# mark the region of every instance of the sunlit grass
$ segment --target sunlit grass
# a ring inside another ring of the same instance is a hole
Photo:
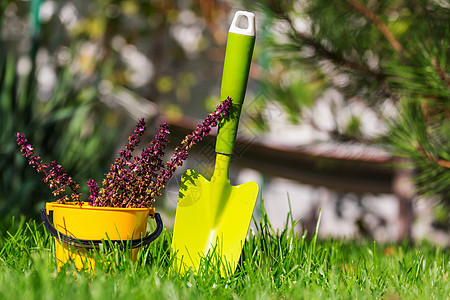
[[[60,273],[56,272],[54,253],[54,241],[39,223],[22,219],[1,222],[3,229],[0,234],[0,299],[148,299],[153,298],[162,299],[255,298],[303,298],[307,299],[322,298],[371,299],[375,298],[394,299],[448,299],[450,294],[449,273],[449,251],[427,243],[416,245],[404,244],[379,245],[372,241],[317,240],[316,234],[310,241],[304,236],[297,236],[292,229],[294,222],[289,214],[286,220],[289,226],[278,232],[274,231],[264,213],[262,219],[256,222],[256,229],[245,244],[237,270],[234,274],[222,277],[215,266],[206,258],[198,274],[177,275],[170,271],[171,261],[170,251],[171,233],[164,231],[156,241],[142,249],[134,265],[125,253],[116,249],[98,253],[96,274],[78,273],[73,265],[67,264]],[[108,262],[100,266],[100,260]]]

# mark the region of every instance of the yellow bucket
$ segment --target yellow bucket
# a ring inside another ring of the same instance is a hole
[[[55,202],[46,203],[46,209],[41,209],[41,217],[47,230],[55,237],[55,250],[58,273],[67,261],[72,260],[78,270],[85,268],[90,272],[94,272],[95,264],[93,257],[92,249],[100,245],[105,241],[108,246],[109,241],[115,244],[121,244],[126,246],[132,248],[132,258],[134,263],[139,247],[149,244],[157,238],[162,231],[163,226],[161,218],[159,214],[154,212],[154,208],[130,208],[96,207],[92,206],[85,202],[81,205],[73,203],[59,204]],[[157,226],[154,232],[145,237],[147,221],[149,215],[154,218]],[[52,214],[53,222],[53,226],[47,217]]]

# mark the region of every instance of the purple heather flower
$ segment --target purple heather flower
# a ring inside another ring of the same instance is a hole
[[[54,161],[48,165],[44,164],[39,156],[33,155],[33,149],[30,144],[27,144],[27,140],[24,135],[17,133],[16,137],[17,143],[20,149],[24,156],[28,158],[29,164],[35,168],[38,173],[44,173],[44,177],[43,181],[48,184],[51,189],[53,189],[52,194],[56,197],[58,197],[58,202],[63,203],[69,200],[69,196],[64,194],[66,191],[65,187],[68,186],[72,190],[71,197],[73,201],[79,201],[80,194],[79,189],[79,185],[69,176],[67,174],[62,167]]]
[[[157,177],[156,171],[160,169],[163,165],[162,158],[164,155],[164,151],[167,140],[166,136],[169,132],[167,123],[161,124],[155,139],[150,142],[148,147],[143,150],[140,156],[133,157],[131,152],[137,144],[139,138],[143,133],[145,129],[145,122],[143,118],[137,124],[133,135],[129,137],[128,142],[125,146],[125,150],[119,151],[119,157],[111,167],[106,179],[102,183],[103,188],[97,193],[91,193],[90,200],[92,205],[105,206],[111,206],[132,207],[139,206],[144,200],[147,195],[147,187],[153,185],[152,180]],[[90,182],[90,186],[94,186],[94,182]],[[93,191],[97,191],[94,187]]]
[[[167,180],[171,178],[178,166],[182,166],[183,162],[188,156],[188,151],[191,147],[199,142],[211,131],[213,127],[217,126],[220,120],[228,115],[232,105],[232,100],[228,98],[218,105],[217,106],[216,111],[209,114],[205,120],[201,124],[197,126],[196,130],[184,138],[181,143],[181,146],[176,147],[170,161],[166,163],[166,170],[162,170],[158,176],[156,183],[152,188],[149,195],[151,199],[147,200],[151,204],[155,201],[154,197],[158,196],[162,193],[160,191],[166,187]]]
[[[151,207],[157,197],[161,195],[161,190],[165,188],[167,180],[172,177],[178,166],[181,166],[188,156],[188,150],[200,141],[211,131],[212,127],[217,126],[220,120],[227,116],[231,108],[232,100],[228,98],[217,106],[216,112],[210,113],[202,123],[190,134],[186,136],[175,150],[170,160],[164,164],[163,160],[165,147],[168,141],[167,136],[170,132],[167,123],[161,124],[155,137],[142,152],[140,156],[133,156],[133,152],[140,142],[140,139],[146,128],[144,119],[139,120],[133,133],[115,161],[111,166],[108,173],[101,183],[101,187],[91,178],[87,183],[90,193],[89,198],[90,204],[94,206],[127,207]],[[59,197],[58,201],[63,203],[69,200],[69,196],[65,194],[67,185],[73,191],[71,194],[72,200],[79,202],[80,193],[78,184],[63,170],[62,166],[53,161],[47,165],[42,162],[40,157],[33,154],[33,149],[22,134],[17,133],[17,142],[23,155],[27,157],[30,164],[39,172],[45,173],[44,180],[53,190],[54,196]]]
[[[98,198],[99,194],[99,188],[97,183],[92,179],[88,180],[87,184],[89,188],[90,196],[89,195],[90,204],[94,206],[97,206],[96,202],[94,201]]]

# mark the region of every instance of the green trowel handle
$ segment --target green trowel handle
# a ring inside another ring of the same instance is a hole
[[[228,118],[222,120],[219,126],[215,152],[230,155],[233,153],[241,110],[245,95],[253,51],[255,40],[255,32],[254,17],[253,13],[238,11],[236,13],[228,34],[222,81],[220,98],[222,102],[229,97],[234,101]],[[238,27],[239,18],[246,17],[248,22],[248,28],[244,29]]]

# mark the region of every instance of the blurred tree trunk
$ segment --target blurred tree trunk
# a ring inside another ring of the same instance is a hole
[[[401,168],[397,168],[393,181],[393,188],[394,192],[398,199],[398,206],[399,210],[398,219],[398,234],[397,239],[400,241],[412,238],[412,227],[414,216],[413,206],[413,202],[415,197],[415,191],[413,171],[411,169]],[[404,159],[399,159],[399,163],[407,161]]]

